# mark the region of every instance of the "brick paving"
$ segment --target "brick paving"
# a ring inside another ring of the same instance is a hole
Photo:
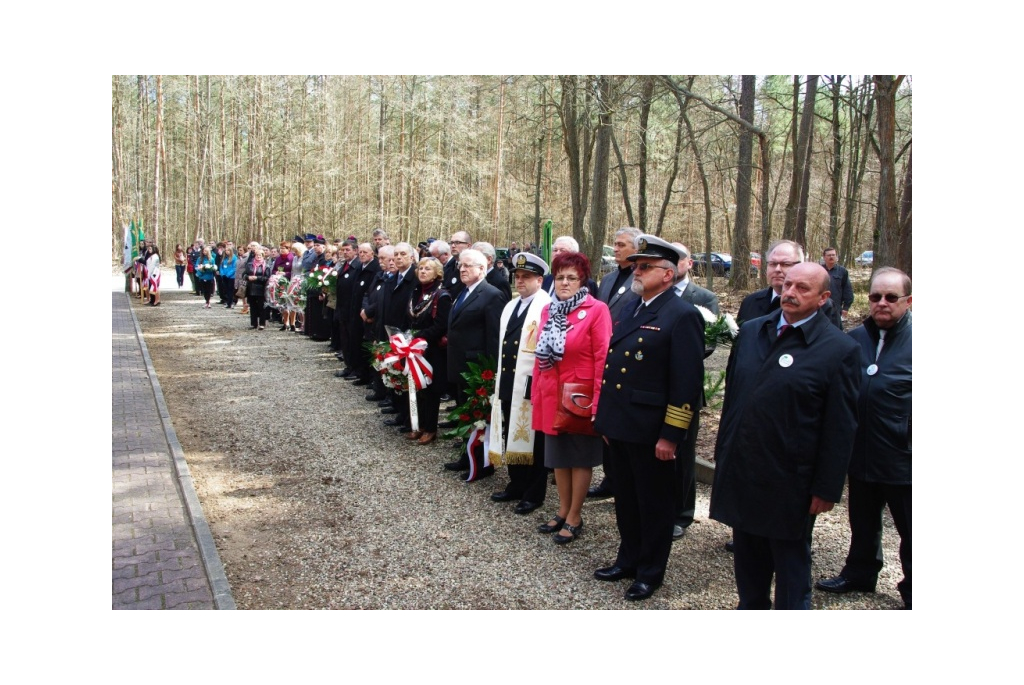
[[[164,403],[159,384],[127,296],[115,288],[112,297],[112,609],[235,609],[227,580]]]

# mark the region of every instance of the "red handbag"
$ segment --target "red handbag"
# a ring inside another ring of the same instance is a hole
[[[565,383],[561,389],[560,401],[555,414],[553,426],[559,433],[569,433],[596,436],[593,426],[591,409],[593,401],[592,394],[592,385],[585,383]]]

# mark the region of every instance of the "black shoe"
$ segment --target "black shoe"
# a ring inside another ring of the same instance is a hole
[[[386,406],[380,409],[380,413],[386,415],[396,414],[400,411],[398,409],[392,406]]]
[[[286,331],[288,327],[286,326],[288,325],[282,325],[279,329],[279,331]]]
[[[570,543],[577,539],[582,534],[583,526],[582,518],[580,524],[574,526],[567,523],[563,524],[562,531],[567,531],[569,535],[562,535],[561,532],[555,532],[552,537],[555,544],[562,544],[562,545]]]
[[[348,377],[355,376],[355,374],[354,370],[350,367],[345,367],[342,371],[342,377]]]
[[[495,472],[494,465],[487,465],[477,471],[476,475],[471,479],[468,473],[463,478],[467,483],[471,482],[475,482],[482,479],[493,476]]]
[[[386,419],[383,423],[386,426],[402,426],[406,423],[403,419],[397,418]]]
[[[832,578],[819,580],[815,583],[814,587],[825,592],[841,594],[852,592],[860,592],[875,593],[875,585],[870,585],[852,582],[840,575]]]
[[[391,397],[386,397],[377,403],[380,408],[390,407],[394,406]]]
[[[493,493],[491,494],[490,499],[495,502],[506,502],[514,500],[519,498],[519,496],[514,495],[505,490],[502,491]]]
[[[586,497],[590,499],[605,499],[613,497],[613,492],[602,483],[601,485],[589,488]]]
[[[539,525],[537,529],[539,533],[546,534],[556,532],[562,528],[565,524],[565,519],[557,515],[554,515],[551,520],[555,523],[547,523]]]
[[[443,429],[450,429],[455,428],[459,425],[457,421],[450,420],[448,421],[441,422],[438,424],[438,428]]]
[[[672,539],[675,541],[683,538],[686,532],[686,528],[682,526],[678,525],[674,525],[673,528]]]
[[[363,386],[368,385],[371,383],[370,379],[359,378],[358,377],[354,378],[350,378],[347,380],[353,380],[353,386]]]
[[[346,373],[341,370],[334,372],[334,376],[337,377],[342,378],[346,378]]]
[[[470,465],[467,457],[464,455],[454,462],[445,463],[444,468],[445,470],[454,471],[464,471],[469,469]]]
[[[453,399],[451,395],[447,393],[446,393],[440,397],[440,402],[443,403],[447,403],[452,401]]]
[[[638,581],[634,581],[625,594],[625,599],[633,601],[640,601],[645,600],[653,595],[658,586],[654,584],[650,584]]]
[[[397,429],[399,433],[407,434],[411,434],[412,430],[411,426],[408,421],[403,421],[401,426]]]
[[[542,502],[533,502],[525,500],[521,500],[514,508],[514,513],[521,515],[525,515],[530,513],[542,506]]]
[[[607,581],[611,582],[626,578],[634,579],[636,575],[635,570],[627,569],[622,568],[616,565],[597,569],[593,574],[595,579],[602,581]]]
[[[727,552],[732,553],[734,553],[734,541],[730,540],[730,541],[726,542],[724,546]]]
[[[374,402],[378,402],[384,399],[385,395],[381,393],[372,392],[372,393],[366,395],[365,398],[366,401]]]

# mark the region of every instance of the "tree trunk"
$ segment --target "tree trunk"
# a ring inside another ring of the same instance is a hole
[[[679,92],[675,90],[675,95],[680,109],[680,113],[687,131],[689,143],[694,156],[703,191],[704,213],[705,218],[704,227],[704,252],[706,256],[706,262],[705,275],[708,289],[713,291],[714,283],[714,274],[711,264],[710,254],[712,250],[712,208],[708,178],[704,167],[703,156],[699,147],[693,127],[686,112],[690,100],[688,96],[684,102]],[[687,86],[692,88],[693,76]]]
[[[644,80],[641,97],[640,122],[640,136],[638,162],[638,196],[637,200],[638,214],[638,221],[637,228],[647,233],[647,203],[648,141],[647,137],[650,112],[654,86],[654,78],[648,77]]]
[[[740,127],[738,151],[738,171],[736,193],[736,219],[732,243],[733,265],[730,284],[735,288],[747,289],[749,280],[748,256],[750,251],[749,228],[751,213],[752,180],[753,172],[752,156],[753,134],[749,127]],[[741,79],[741,89],[739,115],[744,120],[752,123],[755,111],[755,99],[756,77],[752,75],[744,75]]]
[[[806,194],[804,190],[805,181],[809,172],[809,161],[814,115],[814,107],[818,76],[809,74],[807,82],[802,114],[799,124],[799,133],[794,154],[794,162],[789,197],[786,208],[783,238],[794,240],[804,246],[806,227]],[[796,103],[794,97],[794,125],[796,121]]]
[[[611,79],[607,76],[600,76],[598,80],[599,98],[599,124],[596,133],[596,146],[594,158],[592,201],[592,210],[590,216],[590,232],[581,243],[581,250],[587,255],[591,262],[599,268],[604,241],[607,231],[609,160],[612,128],[611,107]]]
[[[839,219],[841,197],[840,197],[843,168],[842,139],[841,123],[840,119],[841,89],[844,75],[832,76],[831,89],[832,118],[831,123],[833,147],[832,152],[832,168],[830,169],[831,187],[829,206],[829,222],[827,246],[838,247]]]
[[[871,81],[866,81],[851,94],[847,117],[851,124],[851,141],[846,186],[846,196],[840,253],[847,268],[853,264],[855,237],[862,182],[865,174],[867,161],[866,144],[870,134],[874,103]]]
[[[901,204],[899,231],[900,235],[899,242],[899,250],[897,260],[897,268],[912,276],[912,152],[907,165]]]
[[[611,138],[612,146],[618,163],[617,168],[619,175],[621,193],[623,200],[624,209],[627,218],[626,222],[628,226],[635,226],[632,205],[629,195],[628,184],[628,180],[626,170],[626,165],[613,130]]]
[[[162,76],[156,75],[156,126],[154,163],[153,231],[152,236],[159,246],[160,239],[160,195],[161,165],[163,141],[163,97]]]
[[[894,78],[890,75],[875,75],[873,78],[875,86],[875,97],[878,115],[877,122],[879,169],[879,185],[877,210],[875,226],[873,270],[883,266],[895,266],[899,255],[899,213],[896,189],[894,149],[895,143],[895,96],[903,77]]]
[[[493,191],[492,232],[492,245],[499,245],[499,225],[501,194],[502,154],[505,99],[505,77],[502,75],[499,90],[498,120],[497,125],[497,137]]]

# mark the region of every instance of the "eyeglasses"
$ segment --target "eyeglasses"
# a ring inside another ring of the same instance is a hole
[[[636,266],[637,271],[647,271],[651,269],[658,268],[667,270],[669,268],[664,266],[648,263],[641,263]]]
[[[571,283],[577,282],[581,279],[577,276],[573,275],[561,275],[554,277],[554,281],[563,281]]]
[[[767,264],[768,268],[773,269],[778,267],[785,268],[789,268],[797,264],[799,262],[788,262],[768,261]]]
[[[450,244],[455,245],[460,244],[465,245],[469,245],[470,243],[463,241],[452,240],[451,242],[450,240]]]
[[[910,296],[911,295],[898,296],[892,293],[886,293],[884,296],[880,293],[871,293],[868,297],[869,301],[873,303],[877,303],[881,301],[883,297],[890,304],[898,302],[900,300]]]

